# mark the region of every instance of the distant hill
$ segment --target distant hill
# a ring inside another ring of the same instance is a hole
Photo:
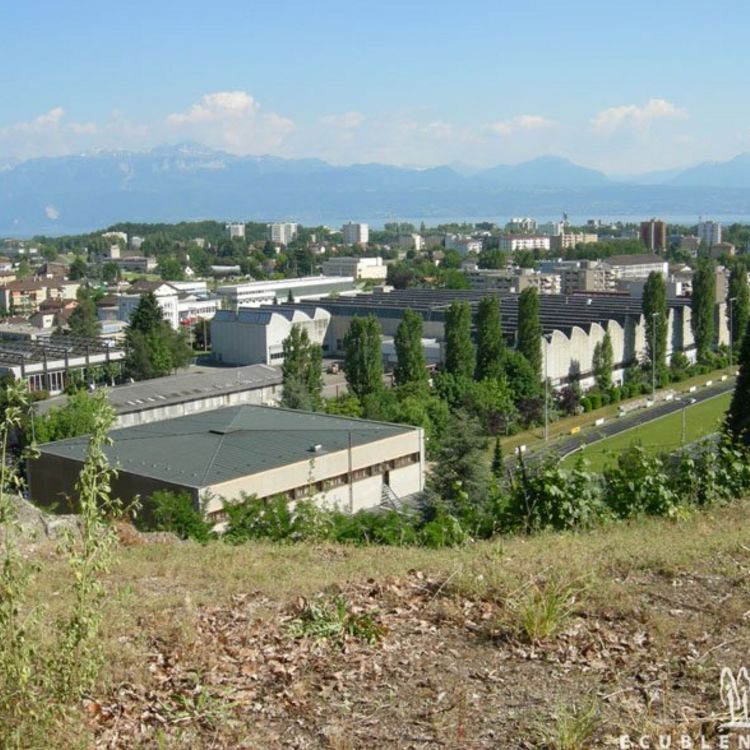
[[[25,160],[0,159],[0,236],[73,233],[92,230],[121,221],[170,222],[208,218],[257,220],[294,219],[308,224],[340,222],[347,219],[377,222],[407,218],[499,218],[520,213],[541,216],[559,215],[562,211],[598,216],[669,213],[697,214],[744,213],[750,211],[750,156],[743,155],[722,164],[700,165],[676,174],[669,172],[644,176],[645,185],[639,185],[637,176],[625,183],[558,157],[546,156],[517,164],[476,170],[446,166],[424,169],[402,167],[372,163],[337,167],[317,159],[286,159],[270,156],[236,156],[191,142],[139,152],[104,151],[83,155]]]
[[[744,153],[724,162],[707,162],[685,169],[671,179],[668,184],[679,186],[750,188],[750,153]]]

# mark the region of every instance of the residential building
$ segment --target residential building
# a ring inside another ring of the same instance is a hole
[[[242,307],[249,307],[278,302],[287,302],[290,298],[297,301],[322,298],[331,294],[350,294],[356,291],[355,277],[308,276],[299,278],[221,285],[217,287],[216,293],[223,301],[225,309],[236,310]]]
[[[625,280],[647,278],[651,272],[658,272],[666,278],[668,274],[668,262],[663,258],[654,254],[625,254],[627,255],[611,256],[601,262],[612,270],[617,280]]]
[[[398,243],[400,248],[406,250],[413,250],[417,252],[422,252],[425,248],[425,242],[421,235],[417,233],[408,234],[399,236]]]
[[[385,281],[387,274],[387,268],[383,261],[382,257],[335,257],[324,261],[322,265],[322,271],[325,276],[335,276],[352,277],[357,280],[366,280]]]
[[[218,524],[225,520],[224,504],[250,496],[269,501],[282,497],[291,502],[306,499],[351,513],[380,505],[385,497],[404,497],[424,490],[424,434],[422,428],[264,406],[240,405],[110,431],[111,444],[103,447],[108,461],[119,469],[112,481],[112,494],[127,504],[137,496],[144,500],[143,514],[152,512],[147,500],[157,489],[189,493],[195,506]],[[38,459],[28,461],[29,491],[34,503],[58,504],[75,495],[74,487],[87,453],[88,437],[80,437],[43,445]]]
[[[352,223],[351,221],[342,226],[343,245],[366,245],[369,241],[369,225],[365,223]]]
[[[560,235],[561,245],[561,249],[566,249],[573,248],[578,245],[594,244],[600,240],[597,233],[563,233]]]
[[[229,365],[247,365],[254,364],[281,365],[283,361],[283,343],[294,326],[306,330],[312,343],[322,344],[330,319],[330,314],[317,306],[310,312],[272,305],[257,309],[248,308],[237,311],[219,310],[211,321],[211,333],[212,351],[217,361]]]
[[[283,245],[287,245],[297,237],[298,231],[298,224],[289,222],[280,223],[269,223],[267,226],[267,240],[273,243],[278,243]]]
[[[463,255],[472,254],[477,254],[481,252],[484,246],[484,242],[482,238],[477,238],[465,235],[446,234],[444,240],[444,246],[445,250],[454,249]]]
[[[225,229],[230,239],[245,239],[245,223],[229,223],[225,225]]]
[[[718,222],[710,221],[705,221],[699,222],[697,226],[697,235],[699,242],[709,248],[722,242],[722,225]]]
[[[533,218],[527,217],[515,217],[505,224],[505,230],[510,233],[527,234],[531,234],[537,232],[537,222]]]
[[[139,306],[142,295],[152,292],[163,312],[165,320],[177,331],[179,324],[179,311],[178,307],[179,295],[177,290],[169,282],[155,281],[140,281],[132,284],[127,294],[118,296],[118,319],[125,322],[129,321],[133,311]]]
[[[667,247],[667,226],[665,222],[657,219],[650,219],[652,220],[642,222],[640,226],[640,239],[647,249],[653,252],[664,251]]]
[[[542,294],[559,294],[561,287],[561,278],[559,273],[546,273],[531,269],[480,269],[464,271],[473,289],[482,290],[491,290],[502,294],[519,293],[529,287],[534,287]]]
[[[188,325],[203,320],[210,321],[221,307],[221,298],[214,296],[206,296],[190,294],[186,295],[181,294],[178,298],[177,307],[178,320],[180,325]]]
[[[550,237],[545,235],[534,235],[508,234],[502,235],[499,239],[499,250],[506,252],[512,252],[520,250],[537,250],[550,251]]]
[[[736,253],[736,248],[734,244],[729,242],[719,242],[710,246],[709,254],[711,258],[718,259],[724,256],[728,256],[733,257]]]
[[[599,261],[575,261],[561,262],[556,266],[561,278],[561,293],[566,295],[578,292],[594,292],[598,293],[614,291],[616,284],[616,276],[614,271],[607,265]]]
[[[122,257],[114,261],[121,270],[136,273],[150,273],[156,270],[157,264],[156,258],[151,257],[133,256]]]
[[[558,236],[563,234],[565,230],[565,223],[561,221],[550,221],[539,225],[536,229],[536,233],[551,236]]]
[[[47,299],[75,299],[80,284],[76,281],[68,281],[58,277],[49,279],[28,279],[12,281],[0,286],[0,308],[7,313],[30,315],[38,311],[40,304]]]

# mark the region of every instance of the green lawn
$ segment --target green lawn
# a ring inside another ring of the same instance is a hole
[[[676,450],[682,445],[682,410],[648,423],[644,424],[586,447],[581,451],[569,456],[563,463],[564,467],[570,468],[579,454],[583,454],[589,462],[591,470],[600,471],[615,461],[618,454],[628,447],[635,441],[639,441],[645,447],[652,450],[671,452]],[[685,441],[690,442],[706,436],[716,431],[720,421],[729,405],[732,393],[728,393],[685,408]]]

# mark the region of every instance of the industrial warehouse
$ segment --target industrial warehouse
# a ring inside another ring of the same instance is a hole
[[[237,357],[237,347],[223,344],[241,339],[240,322],[248,313],[230,314],[218,321],[214,349],[221,360],[225,349],[231,361],[237,363],[269,362],[266,352],[279,352],[291,319],[316,327],[312,340],[321,342],[326,356],[342,356],[343,340],[353,317],[373,315],[379,320],[384,338],[394,336],[405,309],[410,308],[422,315],[424,344],[443,341],[446,312],[454,300],[469,302],[474,316],[480,299],[493,292],[470,290],[408,289],[376,292],[346,298],[326,299],[305,303],[288,303],[258,309],[242,335],[264,341],[257,360]],[[619,294],[572,294],[568,295],[540,295],[540,319],[543,336],[544,371],[554,386],[560,386],[575,377],[584,387],[593,384],[592,363],[594,348],[609,332],[614,352],[613,380],[621,382],[626,368],[641,359],[646,347],[641,299]],[[692,361],[696,356],[691,324],[690,298],[680,297],[668,299],[667,355],[682,350]],[[508,346],[516,346],[519,295],[495,293],[501,299],[502,329]],[[722,302],[715,309],[718,344],[729,344],[726,303]],[[324,334],[319,328],[326,319],[325,312],[331,316]],[[275,320],[284,321],[284,326],[273,325]],[[277,342],[274,338],[274,328],[278,328]]]
[[[349,512],[377,506],[385,499],[396,500],[421,491],[424,485],[424,437],[422,428],[253,405],[239,405],[111,431],[112,444],[104,449],[111,464],[119,470],[113,482],[113,495],[127,503],[139,496],[143,501],[159,489],[190,493],[195,505],[215,521],[222,521],[224,501],[238,501],[248,494],[263,499],[283,497],[291,501],[307,499]],[[29,488],[34,503],[66,508],[85,457],[89,438],[79,437],[43,445],[39,457],[28,462]]]

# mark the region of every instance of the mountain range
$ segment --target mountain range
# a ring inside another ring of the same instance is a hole
[[[563,210],[573,215],[605,216],[730,214],[750,216],[750,154],[741,154],[728,161],[701,164],[679,171],[656,172],[617,179],[559,157],[545,156],[517,164],[472,171],[452,166],[417,169],[372,163],[338,167],[317,159],[287,159],[271,156],[236,156],[191,142],[139,152],[113,151],[23,161],[0,158],[0,236],[22,236],[90,231],[120,221],[170,222],[207,218],[241,220],[294,219],[306,224],[335,223],[348,219],[377,223],[409,217],[450,219],[499,218],[517,214],[557,217]]]

